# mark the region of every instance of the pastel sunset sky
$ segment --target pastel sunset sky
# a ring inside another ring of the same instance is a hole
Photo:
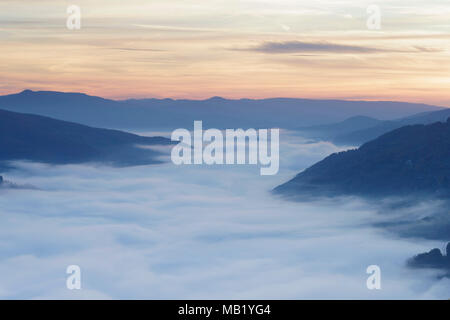
[[[289,97],[411,101],[450,106],[450,0],[352,0],[150,0],[43,0],[0,0],[0,94],[14,93],[26,89],[82,92],[109,98],[158,97],[201,99],[216,96],[231,98],[244,98]],[[69,30],[66,26],[68,5],[78,5],[81,9],[81,30]],[[372,3],[378,5],[381,11],[381,30],[372,30],[367,27],[368,14],[367,9]]]

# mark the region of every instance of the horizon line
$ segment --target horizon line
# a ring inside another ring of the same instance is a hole
[[[12,93],[0,94],[0,97],[15,95],[18,95],[29,92],[36,93],[50,93],[73,94],[78,94],[96,98],[118,102],[123,102],[133,100],[153,100],[192,101],[206,101],[216,99],[232,101],[250,100],[254,101],[282,99],[320,101],[337,101],[360,102],[373,102],[396,103],[404,103],[424,105],[443,108],[450,108],[450,106],[440,105],[422,102],[414,102],[398,100],[381,100],[361,97],[355,98],[335,98],[331,97],[319,98],[292,97],[282,96],[278,96],[262,98],[250,98],[246,97],[234,98],[229,98],[218,95],[211,96],[207,98],[184,98],[162,97],[131,97],[116,99],[118,98],[107,98],[100,95],[91,94],[79,91],[68,91],[46,90],[20,89]]]

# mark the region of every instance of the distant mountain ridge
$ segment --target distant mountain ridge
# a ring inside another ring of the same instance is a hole
[[[0,97],[0,109],[17,112],[37,114],[67,121],[71,121],[91,126],[126,129],[162,129],[191,128],[194,120],[203,120],[205,127],[218,128],[268,128],[277,127],[289,129],[294,129],[300,127],[342,121],[350,117],[358,115],[385,120],[409,116],[419,113],[440,110],[440,107],[422,104],[395,102],[349,101],[337,100],[319,100],[284,98],[263,99],[259,100],[251,99],[232,100],[216,97],[204,100],[142,99],[135,99],[119,101],[110,100],[79,93],[63,93],[59,92],[26,90],[20,93]]]
[[[371,117],[361,116],[354,116],[343,121],[336,123],[296,128],[296,131],[300,132],[303,137],[308,138],[323,140],[332,141],[338,136],[345,134],[349,134],[359,130],[363,130],[369,128],[374,127],[381,124],[385,122],[385,121],[377,119]]]
[[[325,125],[305,127],[295,129],[304,137],[330,141],[338,145],[357,146],[374,139],[390,131],[407,125],[422,124],[430,124],[436,122],[445,122],[450,116],[450,109],[445,109],[436,111],[421,113],[411,116],[399,119],[382,121],[382,120],[359,116],[350,118],[342,122]]]
[[[369,197],[411,196],[434,196],[446,198],[450,198],[450,119],[444,123],[439,122],[428,125],[413,125],[400,128],[385,134],[378,138],[363,145],[358,149],[333,154],[300,173],[293,179],[274,189],[275,193],[295,197],[312,197],[350,195]]]
[[[25,160],[55,164],[83,163],[88,162],[99,162],[117,165],[130,165],[160,163],[157,158],[161,153],[151,150],[138,147],[139,145],[148,146],[173,144],[170,140],[162,137],[144,137],[116,130],[94,128],[71,122],[61,121],[46,117],[0,110],[0,169],[8,170],[7,161],[18,160]]]

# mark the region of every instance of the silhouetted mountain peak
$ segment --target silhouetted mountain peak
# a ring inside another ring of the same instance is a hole
[[[410,267],[421,268],[429,268],[446,269],[450,270],[450,241],[446,247],[446,255],[443,255],[440,249],[437,248],[433,249],[427,253],[422,253],[415,256],[407,262]]]
[[[381,121],[377,124],[373,125],[367,125],[366,128],[361,128],[348,132],[343,131],[339,132],[330,139],[333,142],[337,144],[352,145],[360,145],[365,142],[375,139],[383,134],[406,125],[423,124],[429,124],[437,122],[447,122],[450,114],[450,109],[446,109],[437,111],[421,113],[419,114],[391,121]]]
[[[357,115],[352,117],[351,117],[343,121],[345,123],[351,123],[355,121],[380,121],[377,119],[375,119],[371,117],[359,115]]]
[[[384,197],[395,196],[434,196],[446,198],[450,198],[450,122],[438,122],[430,125],[412,125],[399,128],[363,145],[358,149],[333,154],[297,175],[294,179],[276,188],[276,192],[292,196],[323,196],[352,195]]]
[[[227,101],[229,100],[219,96],[213,96],[215,97],[212,97],[208,99],[207,100],[207,101],[216,102],[222,102]]]
[[[391,119],[439,109],[434,106],[399,102],[395,103],[389,102],[322,100],[314,100],[290,98],[255,99],[226,99],[222,97],[213,97],[206,100],[137,99],[117,101],[79,93],[68,93],[49,91],[33,91],[29,90],[18,94],[0,96],[0,109],[18,112],[36,114],[97,127],[156,129],[161,130],[192,126],[193,121],[201,119],[210,127],[221,128],[257,127],[262,128],[276,127],[290,129],[302,126],[337,122],[358,114],[364,116],[382,119]]]
[[[42,98],[46,99],[46,102],[51,102],[51,98],[58,99],[75,99],[76,102],[78,98],[98,100],[111,101],[110,100],[95,96],[92,96],[84,93],[76,92],[70,92],[48,91],[35,91],[28,89],[26,89],[19,93],[8,95],[2,97],[8,97],[31,98],[42,99]],[[26,101],[33,102],[33,100],[24,100]],[[57,101],[59,100],[54,100]]]
[[[304,127],[297,128],[296,130],[301,132],[301,135],[306,138],[311,138],[319,140],[333,140],[334,137],[342,134],[354,132],[353,131],[372,127],[384,122],[381,120],[379,120],[372,117],[358,115],[349,118],[337,123],[333,123],[329,124]]]
[[[120,165],[149,164],[160,162],[154,158],[160,154],[153,150],[138,147],[136,146],[167,145],[173,144],[170,140],[162,137],[145,137],[116,130],[94,128],[71,122],[61,121],[46,117],[0,110],[0,168],[8,169],[3,163],[14,160],[25,160],[56,164],[98,162]]]

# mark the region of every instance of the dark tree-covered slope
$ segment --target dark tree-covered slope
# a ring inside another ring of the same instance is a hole
[[[26,160],[56,164],[92,162],[104,162],[119,165],[127,165],[151,163],[159,162],[154,158],[160,154],[158,152],[138,147],[138,146],[165,145],[171,144],[171,140],[160,137],[146,137],[115,130],[94,128],[70,122],[62,121],[40,116],[0,110],[0,168],[6,169],[5,162],[11,160]]]
[[[399,128],[363,145],[359,149],[333,154],[297,175],[294,179],[276,188],[274,192],[286,195],[302,197],[319,196],[352,195],[370,196],[431,195],[448,198],[450,194],[450,121],[444,123],[440,122],[428,125],[415,125]]]

